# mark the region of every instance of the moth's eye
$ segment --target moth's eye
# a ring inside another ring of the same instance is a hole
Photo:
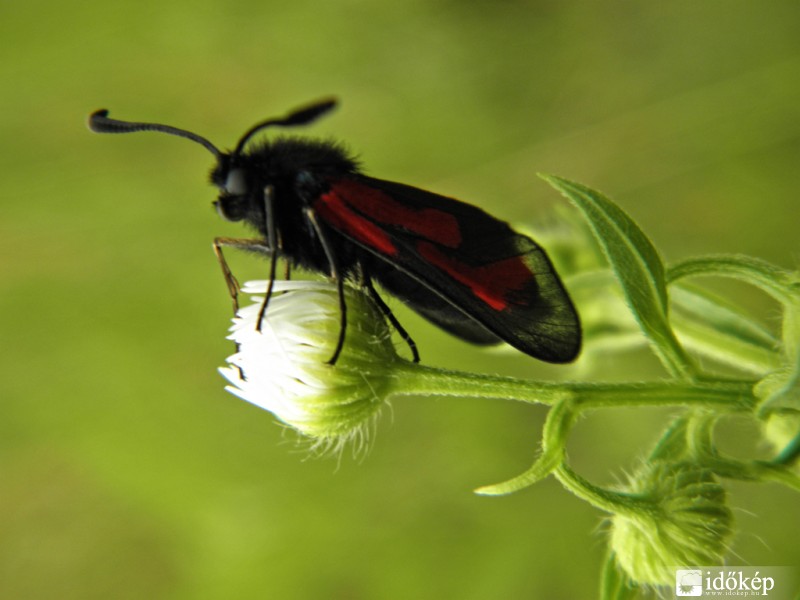
[[[222,189],[229,195],[244,195],[247,191],[247,185],[244,170],[240,168],[235,168],[229,172]]]

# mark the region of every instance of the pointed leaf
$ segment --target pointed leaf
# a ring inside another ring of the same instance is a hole
[[[568,434],[577,417],[572,401],[564,400],[554,405],[550,410],[544,425],[542,440],[543,450],[530,468],[520,475],[504,482],[477,488],[474,492],[480,495],[502,495],[509,494],[534,484],[548,476],[563,462]]]
[[[621,285],[626,301],[638,323],[666,367],[675,375],[689,376],[694,371],[694,367],[672,331],[668,321],[668,299],[664,265],[656,249],[635,222],[611,200],[595,190],[559,177],[548,175],[540,176],[571,201],[583,212]]]

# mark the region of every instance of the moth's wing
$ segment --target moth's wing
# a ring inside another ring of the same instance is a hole
[[[386,266],[371,273],[372,277],[424,316],[446,330],[475,343],[491,343],[497,338],[534,357],[559,364],[573,360],[580,350],[581,334],[578,316],[547,255],[533,240],[514,231],[508,224],[469,204],[413,187],[359,175],[327,179],[327,188],[315,198],[311,208],[327,225],[368,251]],[[420,287],[405,287],[409,277],[431,293],[420,292]],[[461,319],[474,321],[467,325],[458,324]],[[434,296],[443,299],[444,303],[433,302]]]
[[[378,281],[384,289],[411,307],[419,314],[440,328],[465,341],[479,345],[493,345],[501,343],[501,339],[487,329],[477,320],[466,317],[463,311],[434,291],[428,286],[400,269],[383,266],[378,269],[370,269],[371,277]]]

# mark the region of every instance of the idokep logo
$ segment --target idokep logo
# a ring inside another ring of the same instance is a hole
[[[688,570],[682,570],[680,569],[676,571],[676,596],[702,596],[703,590],[703,575],[702,570],[698,569]]]
[[[752,598],[768,596],[775,600],[780,600],[793,598],[792,594],[797,591],[793,569],[778,567],[728,567],[696,567],[688,569],[676,569],[675,584],[675,597],[723,597]]]

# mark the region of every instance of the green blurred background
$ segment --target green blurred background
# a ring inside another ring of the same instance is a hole
[[[556,173],[606,191],[634,216],[670,260],[707,252],[744,252],[793,268],[798,255],[796,192],[800,178],[800,4],[788,1],[561,2],[418,0],[394,3],[332,0],[328,2],[121,1],[113,3],[36,0],[0,3],[0,202],[0,335],[3,351],[0,379],[0,590],[1,598],[465,598],[592,598],[604,552],[602,515],[549,481],[507,498],[477,498],[470,489],[508,478],[527,468],[537,449],[543,410],[501,402],[421,398],[397,400],[381,421],[370,453],[362,459],[312,459],[271,416],[225,393],[216,368],[232,350],[225,336],[231,307],[210,246],[213,236],[242,233],[214,215],[206,174],[213,161],[205,150],[184,140],[149,134],[119,138],[90,135],[84,124],[88,112],[105,106],[122,119],[159,121],[195,130],[225,148],[253,123],[324,95],[337,94],[343,105],[312,132],[344,139],[373,174],[455,195],[514,222],[545,222],[562,200],[534,175],[539,171]],[[800,565],[798,496],[776,487],[738,485],[731,488],[740,527],[733,563]],[[619,411],[583,420],[569,448],[577,467],[600,484],[614,482],[644,452],[666,413]],[[600,377],[586,365],[546,367],[527,357],[468,348],[401,311],[429,364],[541,378]],[[623,355],[601,365],[604,378],[633,379],[663,376],[654,361]],[[241,278],[265,276],[263,263],[231,257]],[[750,305],[774,323],[777,307],[743,289]]]

